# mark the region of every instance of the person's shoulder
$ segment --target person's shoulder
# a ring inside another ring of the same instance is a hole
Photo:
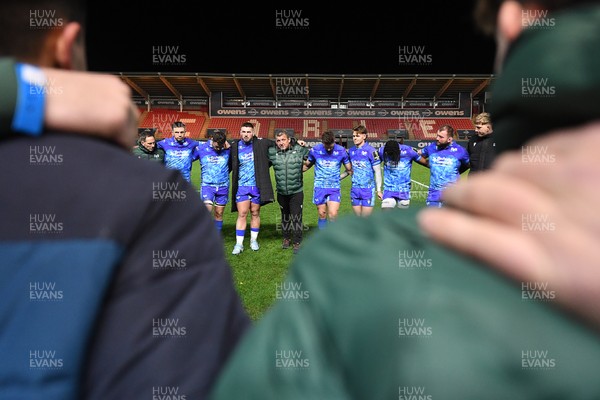
[[[423,147],[421,151],[428,152],[428,153],[431,152],[431,153],[436,151],[437,150],[437,146],[435,142],[432,142]]]
[[[467,152],[467,149],[459,143],[454,142],[452,143],[453,147],[457,148],[459,152]]]
[[[199,142],[193,139],[187,138],[186,137],[183,143],[184,146],[189,146],[187,147],[193,148],[199,145]]]

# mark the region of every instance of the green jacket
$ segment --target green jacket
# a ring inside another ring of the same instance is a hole
[[[276,184],[276,191],[280,194],[285,195],[289,195],[303,191],[303,174],[302,169],[303,163],[309,152],[309,148],[301,146],[297,144],[291,144],[287,150],[283,151],[276,147],[269,147],[268,154],[269,160],[273,167]]]
[[[527,28],[516,43],[512,45],[501,74],[492,87],[493,98],[490,110],[494,126],[494,135],[497,141],[497,152],[509,149],[518,149],[526,141],[539,134],[564,127],[580,125],[600,118],[600,7],[596,3],[551,15],[541,20],[546,24],[552,26]]]
[[[286,281],[275,289],[278,301],[242,340],[216,384],[211,400],[245,399],[249,400],[364,399],[474,399],[527,399],[599,399],[600,339],[596,332],[538,298],[552,296],[541,291],[539,296],[472,260],[439,246],[416,229],[416,209],[377,212],[368,218],[348,216],[311,236],[292,264]]]
[[[0,80],[0,132],[8,132],[11,130],[13,118],[15,110],[17,97],[17,79],[15,69],[15,61],[11,58],[0,58],[0,76],[3,76]]]
[[[156,147],[154,152],[150,152],[144,147],[140,144],[133,148],[132,154],[138,158],[142,159],[146,159],[157,162],[164,163],[165,153],[163,149]]]

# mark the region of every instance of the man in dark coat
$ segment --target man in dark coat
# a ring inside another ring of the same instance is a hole
[[[241,140],[234,141],[231,147],[232,179],[231,183],[232,189],[231,193],[232,199],[232,212],[238,212],[238,217],[236,223],[236,242],[232,254],[236,255],[241,253],[244,249],[243,244],[247,221],[247,214],[251,212],[251,233],[250,248],[255,251],[259,250],[259,245],[257,241],[260,225],[260,206],[274,202],[274,195],[269,170],[268,148],[275,145],[271,140],[257,138],[254,134],[254,124],[245,121],[240,130]]]
[[[474,120],[476,133],[469,139],[467,149],[470,161],[470,174],[489,169],[494,161],[496,146],[495,136],[493,134],[493,129],[489,113],[484,112],[476,116]]]

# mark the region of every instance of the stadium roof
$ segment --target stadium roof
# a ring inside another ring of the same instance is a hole
[[[171,73],[115,73],[132,88],[134,97],[149,99],[171,99],[208,98],[213,93],[222,92],[225,99],[242,99],[263,100],[298,99],[309,101],[324,99],[341,102],[350,100],[397,101],[404,99],[425,99],[429,100],[457,98],[460,92],[470,93],[472,98],[481,98],[494,79],[494,75],[325,75],[307,74],[301,75],[251,74],[227,74]]]

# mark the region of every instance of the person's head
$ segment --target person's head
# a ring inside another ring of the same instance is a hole
[[[454,136],[454,129],[449,125],[444,125],[438,129],[436,136],[436,145],[442,148],[446,147],[452,143]]]
[[[289,148],[291,140],[288,135],[286,131],[280,131],[276,133],[276,143],[277,147],[281,150],[286,150]]]
[[[172,129],[172,134],[176,141],[181,142],[184,140],[186,132],[186,128],[184,123],[180,121],[175,121],[177,122],[172,123],[171,127]]]
[[[383,155],[384,161],[390,161],[394,163],[398,163],[400,159],[400,148],[399,143],[395,140],[391,139],[386,142],[384,146]]]
[[[247,143],[251,141],[254,135],[254,125],[250,122],[246,122],[242,124],[240,131],[240,135],[243,141]]]
[[[493,131],[490,114],[486,112],[479,114],[475,117],[474,121],[475,129],[476,134],[480,137],[486,136],[492,133]]]
[[[331,152],[333,149],[335,145],[335,141],[334,134],[330,131],[329,130],[324,132],[323,133],[321,137],[321,141],[324,146],[324,147],[327,152]]]
[[[497,48],[494,69],[497,73],[500,73],[510,46],[520,35],[524,28],[523,15],[529,10],[541,10],[552,12],[566,8],[582,4],[595,2],[595,0],[537,0],[533,1],[523,0],[478,0],[474,9],[474,17],[477,27],[486,34],[495,36]]]
[[[366,127],[362,125],[359,125],[353,128],[353,140],[354,144],[358,147],[362,145],[365,141],[367,136],[367,131]]]
[[[85,1],[77,0],[24,0],[22,1],[4,1],[0,3],[0,26],[2,30],[0,37],[0,55],[14,57],[19,61],[41,66],[77,70],[83,70],[87,69],[83,29],[85,17]]]
[[[226,136],[225,132],[221,131],[215,131],[212,136],[212,145],[213,149],[217,151],[221,151],[224,148],[226,140]]]
[[[156,142],[154,134],[152,131],[143,131],[140,135],[139,139],[139,143],[147,150],[151,152],[154,151],[154,150],[156,146]]]

